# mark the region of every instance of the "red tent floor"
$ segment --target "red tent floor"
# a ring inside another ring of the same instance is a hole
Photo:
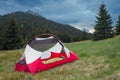
[[[70,57],[68,58],[65,54],[61,53],[60,54],[52,52],[51,53],[51,57],[48,59],[52,59],[52,58],[64,56],[65,58],[65,59],[51,63],[47,64],[42,63],[42,60],[39,58],[35,61],[33,63],[27,64],[23,64],[25,65],[18,63],[16,63],[15,70],[15,71],[24,72],[30,72],[32,74],[36,74],[34,73],[39,72],[52,68],[63,64],[77,60],[78,58],[75,53],[71,52],[70,53]]]

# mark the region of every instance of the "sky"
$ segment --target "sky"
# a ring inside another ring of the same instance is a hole
[[[8,14],[9,13],[19,11],[25,11],[32,10],[34,12],[38,13],[42,16],[46,18],[60,23],[67,24],[82,30],[85,29],[89,29],[90,32],[94,31],[94,29],[93,29],[95,24],[96,18],[100,5],[101,4],[103,3],[106,4],[106,8],[109,14],[111,15],[113,23],[112,25],[115,26],[119,15],[120,15],[120,0],[0,0],[0,15]]]

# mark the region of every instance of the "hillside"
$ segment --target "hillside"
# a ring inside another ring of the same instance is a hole
[[[66,42],[79,41],[83,39],[81,38],[85,36],[81,36],[83,35],[83,32],[82,31],[75,28],[69,25],[63,24],[49,20],[36,13],[32,12],[33,11],[22,12],[18,11],[20,12],[15,12],[8,14],[0,16],[0,33],[4,33],[6,29],[9,25],[10,20],[11,16],[13,16],[14,14],[15,20],[15,21],[21,32],[21,34],[23,41],[30,38],[31,37],[35,36],[33,35],[38,35],[44,33],[52,33],[58,36],[62,41]],[[87,33],[89,36],[91,35]]]
[[[93,42],[94,41],[86,41],[70,43],[65,44],[68,48],[74,51],[79,56],[79,60],[78,60],[74,62],[65,64],[55,68],[50,69],[46,71],[40,72],[33,76],[32,75],[28,73],[24,73],[16,72],[14,70],[14,62],[19,53],[24,50],[18,50],[4,51],[0,51],[0,80],[120,80],[120,44],[120,36],[116,36],[116,37],[110,39]]]

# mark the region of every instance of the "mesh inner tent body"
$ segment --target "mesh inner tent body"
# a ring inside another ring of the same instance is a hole
[[[32,39],[28,44],[30,47],[38,51],[41,51],[42,52],[47,50],[54,46],[58,41],[56,38],[52,37],[53,38],[41,38],[35,39],[37,38]]]

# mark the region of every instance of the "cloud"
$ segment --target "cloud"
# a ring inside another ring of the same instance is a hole
[[[95,29],[89,29],[88,33],[89,32],[90,33],[94,33],[95,31]]]
[[[40,0],[31,0],[33,1],[29,0],[13,0],[13,3],[14,1],[17,5],[18,4],[22,6],[33,7],[37,5],[37,7],[40,3]]]
[[[72,26],[78,29],[83,30],[83,26],[82,26],[79,24],[69,24]]]
[[[94,18],[95,12],[91,10],[87,7],[85,7],[87,6],[81,3],[76,3],[79,1],[77,0],[70,0],[72,1],[68,0],[65,0],[65,1],[58,3],[56,3],[53,5],[49,3],[47,6],[44,6],[42,7],[44,11],[43,15],[47,17],[49,19],[50,19],[63,23],[68,24],[75,23],[88,22],[86,21],[91,22]]]

